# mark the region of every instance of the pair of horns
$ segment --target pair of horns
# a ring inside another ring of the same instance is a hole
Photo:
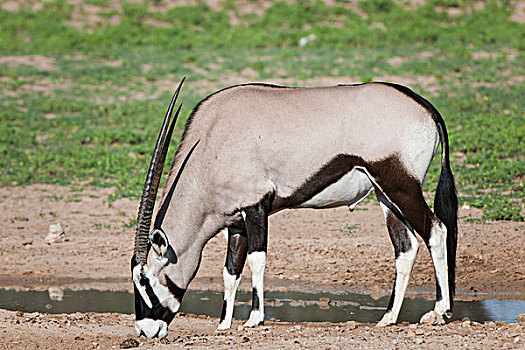
[[[185,78],[183,78],[179,84],[173,96],[165,117],[151,160],[145,182],[139,208],[137,221],[134,254],[137,262],[143,265],[146,263],[149,244],[149,234],[157,192],[171,138],[182,104],[178,108],[172,121],[170,122],[174,107],[179,93]]]

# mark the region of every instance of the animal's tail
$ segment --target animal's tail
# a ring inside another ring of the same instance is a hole
[[[449,153],[449,143],[447,131],[443,120],[440,116],[436,121],[439,132],[442,148],[441,172],[435,195],[434,206],[434,213],[445,226],[447,230],[447,236],[446,240],[447,250],[448,274],[450,299],[451,307],[453,303],[453,296],[455,293],[455,267],[458,229],[457,224],[457,219],[458,203],[454,179],[450,166]]]

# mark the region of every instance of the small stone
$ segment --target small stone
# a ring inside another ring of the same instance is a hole
[[[50,287],[48,290],[49,298],[54,301],[63,301],[64,293],[64,292],[61,288],[57,287]]]
[[[247,337],[245,335],[242,340],[243,343],[248,342],[251,340]]]
[[[126,349],[138,347],[140,344],[136,339],[132,338],[128,338],[121,343],[120,346],[121,349]]]
[[[21,311],[16,311],[15,315],[18,317],[23,317],[24,315],[25,314]]]
[[[50,225],[49,228],[49,232],[47,236],[45,238],[45,242],[49,244],[55,243],[59,243],[64,242],[69,240],[66,237],[65,232],[60,222],[59,224]]]
[[[520,323],[525,323],[525,314],[519,314],[517,317],[517,322]]]
[[[419,345],[425,342],[426,341],[422,338],[416,338],[414,341],[415,343]]]

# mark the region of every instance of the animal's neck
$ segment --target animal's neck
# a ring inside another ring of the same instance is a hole
[[[173,193],[162,224],[162,228],[166,234],[176,254],[177,262],[169,267],[169,276],[179,288],[186,289],[196,273],[200,263],[201,255],[204,246],[226,223],[222,214],[207,200],[209,196],[198,180],[198,176],[193,173],[193,168],[188,166],[181,177]]]

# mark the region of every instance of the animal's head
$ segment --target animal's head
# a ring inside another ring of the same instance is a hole
[[[176,265],[177,261],[176,253],[169,242],[168,237],[162,229],[162,222],[167,208],[162,207],[157,215],[153,229],[150,233],[153,211],[158,188],[170,140],[181,106],[177,110],[173,119],[170,124],[171,117],[178,94],[183,83],[183,79],[176,90],[169,107],[153,153],[145,183],[139,209],[137,223],[134,254],[131,260],[132,279],[134,284],[136,321],[135,325],[137,336],[144,335],[148,338],[157,337],[165,337],[168,332],[168,326],[178,310],[185,290],[179,288],[169,278],[165,271],[170,265]],[[174,187],[181,172],[181,167],[172,187]]]

